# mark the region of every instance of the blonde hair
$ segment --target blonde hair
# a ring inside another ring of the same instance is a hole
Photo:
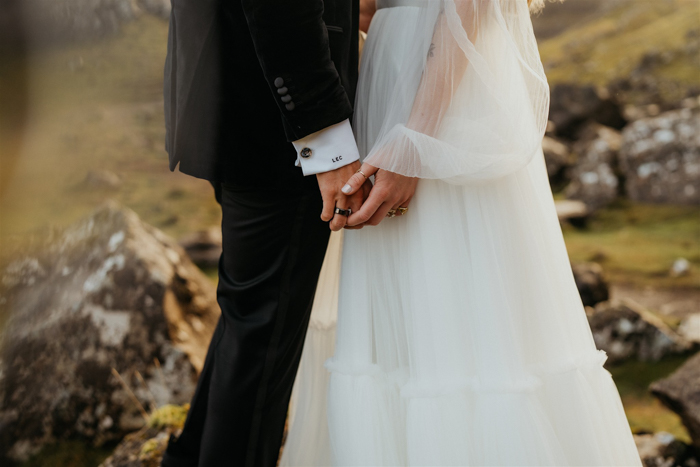
[[[544,8],[545,4],[545,0],[527,0],[529,8],[532,13],[535,13],[540,11]],[[565,0],[560,0],[558,1],[562,2]],[[549,0],[552,1],[556,1],[554,0]]]

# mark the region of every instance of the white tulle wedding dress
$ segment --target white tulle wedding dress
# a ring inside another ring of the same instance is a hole
[[[526,0],[379,0],[363,51],[354,125],[361,154],[371,165],[421,179],[407,215],[385,220],[378,226],[333,235],[319,283],[311,324],[293,397],[289,433],[281,462],[283,466],[641,466],[616,386],[602,365],[606,355],[596,349],[574,281],[548,181],[540,142],[547,122],[549,94],[532,29]]]

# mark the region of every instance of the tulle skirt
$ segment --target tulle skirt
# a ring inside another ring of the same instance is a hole
[[[618,392],[609,374],[603,367],[605,353],[596,350],[572,273],[540,150],[526,167],[504,177],[475,185],[458,185],[422,178],[406,215],[384,220],[380,225],[333,236],[321,279],[293,399],[289,433],[281,465],[419,466],[641,466]],[[360,147],[370,148],[376,135],[360,130],[381,119],[384,105],[381,98],[401,77],[391,71],[401,69],[403,36],[419,10],[410,6],[378,10],[365,47],[356,107],[356,131]]]

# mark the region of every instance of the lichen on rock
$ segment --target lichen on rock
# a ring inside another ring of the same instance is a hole
[[[107,203],[85,218],[60,231],[55,231],[32,241],[25,251],[11,260],[0,273],[0,313],[8,317],[3,329],[0,355],[0,450],[19,461],[25,460],[47,443],[58,439],[79,437],[98,445],[146,426],[144,411],[167,404],[183,404],[191,399],[215,325],[220,315],[213,285],[193,264],[173,239],[141,221],[135,213],[112,203]]]

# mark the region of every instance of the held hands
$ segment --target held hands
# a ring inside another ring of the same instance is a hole
[[[323,207],[321,215],[321,219],[326,222],[330,221],[330,228],[334,231],[338,231],[345,227],[349,217],[334,212],[335,208],[346,209],[350,208],[353,213],[361,209],[362,204],[367,197],[372,186],[369,181],[361,183],[350,193],[346,194],[341,191],[346,182],[360,167],[360,162],[357,161],[334,170],[317,174],[317,178],[323,201]]]
[[[386,216],[390,210],[396,210],[400,207],[407,208],[413,196],[419,179],[400,175],[395,173],[379,169],[364,162],[358,172],[352,175],[341,191],[349,196],[355,196],[359,193],[363,193],[364,202],[359,210],[353,207],[351,216],[347,220],[347,228],[361,228],[366,225],[378,225]],[[375,182],[373,188],[368,179],[371,175],[375,175]],[[368,197],[365,193],[368,184],[371,189]]]
[[[379,169],[366,163],[361,166],[359,162],[355,162],[332,171],[316,174],[323,200],[322,220],[330,223],[331,230],[337,231],[343,228],[354,229],[359,229],[367,225],[377,225],[386,217],[390,210],[397,211],[399,207],[407,208],[414,194],[419,179],[400,175],[395,173]],[[352,214],[348,217],[334,212],[336,207],[342,209],[352,209]],[[372,174],[376,177],[374,187],[369,179]],[[399,210],[395,215],[402,215]]]

